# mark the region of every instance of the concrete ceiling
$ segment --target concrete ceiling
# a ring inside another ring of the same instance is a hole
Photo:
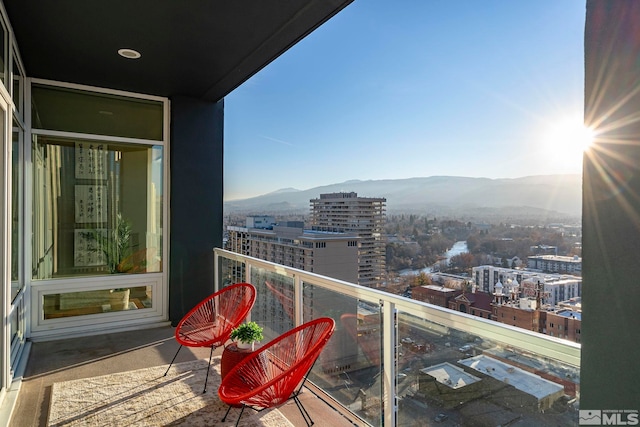
[[[354,0],[43,0],[2,0],[14,31],[27,76],[169,97],[180,95],[211,101],[219,100]],[[134,60],[121,57],[117,52],[122,48],[131,48],[141,53],[141,58]]]

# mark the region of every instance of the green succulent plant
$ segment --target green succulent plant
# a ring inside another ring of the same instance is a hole
[[[263,339],[263,328],[259,326],[256,322],[251,321],[242,324],[236,328],[233,329],[230,336],[231,339],[237,341],[247,344],[260,341]]]

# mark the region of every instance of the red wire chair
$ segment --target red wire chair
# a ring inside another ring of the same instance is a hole
[[[244,359],[223,378],[218,391],[219,396],[229,407],[222,421],[226,420],[232,406],[242,406],[236,425],[237,426],[245,408],[249,407],[257,411],[282,405],[289,399],[293,398],[308,426],[313,425],[313,421],[298,398],[307,376],[321,352],[335,330],[335,322],[332,318],[322,317],[303,324],[274,339]]]
[[[256,290],[253,285],[246,283],[241,283],[228,286],[206,298],[185,315],[176,327],[175,337],[180,345],[164,375],[166,376],[182,347],[211,347],[209,362],[203,392],[205,394],[213,350],[222,345],[228,340],[232,330],[243,322],[254,305],[256,297]]]

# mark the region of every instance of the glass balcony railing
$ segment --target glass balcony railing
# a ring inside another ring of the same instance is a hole
[[[264,327],[266,341],[312,318],[328,316],[336,320],[336,331],[309,376],[311,388],[356,423],[378,426],[478,425],[520,425],[553,426],[578,424],[580,345],[559,339],[395,295],[222,250],[215,249],[216,290],[231,283],[248,282],[256,286],[259,295],[250,317]]]

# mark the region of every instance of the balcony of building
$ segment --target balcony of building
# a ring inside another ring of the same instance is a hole
[[[336,322],[336,331],[313,368],[303,402],[318,425],[422,426],[427,425],[508,425],[515,426],[578,425],[580,345],[567,341],[401,297],[376,289],[368,288],[222,250],[216,248],[214,255],[216,289],[235,282],[251,282],[259,292],[250,318],[264,327],[266,341],[305,321],[322,316],[332,317]],[[172,327],[165,327],[98,336],[32,343],[11,425],[46,426],[52,384],[71,378],[78,379],[168,364],[177,348]],[[291,401],[280,409],[293,425],[305,425],[298,410]],[[208,358],[208,349],[197,351],[184,351],[176,362]],[[216,390],[207,390],[210,399],[218,399]]]

